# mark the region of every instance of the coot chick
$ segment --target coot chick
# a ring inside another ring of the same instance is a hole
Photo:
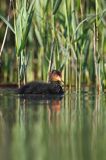
[[[48,94],[64,94],[63,87],[62,89],[61,83],[62,79],[61,72],[56,70],[53,70],[49,75],[49,81],[48,83],[42,82],[30,82],[22,86],[18,89],[18,93],[21,94],[45,94],[43,95]]]

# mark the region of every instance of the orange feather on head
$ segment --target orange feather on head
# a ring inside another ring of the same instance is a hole
[[[62,76],[60,71],[56,70],[52,70],[49,74],[49,81],[52,82],[57,82],[55,81],[60,82],[62,81]]]

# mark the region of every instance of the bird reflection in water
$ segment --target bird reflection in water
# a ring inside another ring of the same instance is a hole
[[[24,111],[23,112],[25,111],[25,114],[29,112],[26,112],[31,109],[36,120],[37,120],[36,118],[37,116],[39,120],[39,116],[36,115],[39,115],[40,111],[39,113],[40,108],[42,110],[41,115],[43,112],[43,114],[47,116],[44,118],[48,119],[48,122],[49,124],[53,122],[51,121],[55,121],[53,120],[58,118],[55,117],[59,117],[58,116],[61,110],[61,101],[63,97],[58,96],[60,97],[55,96],[57,97],[48,97],[50,98],[46,100],[45,97],[43,97],[44,99],[39,100],[39,98],[35,96],[32,99],[32,94],[30,98],[30,96],[28,97],[22,96],[20,99],[20,107],[21,105],[20,109]],[[29,116],[28,114],[24,117],[27,117],[27,120]],[[39,114],[34,114],[37,113]]]
[[[56,125],[57,123],[58,125],[60,117],[61,105],[61,100],[51,100],[51,101],[48,108],[48,121],[50,126],[54,121]]]

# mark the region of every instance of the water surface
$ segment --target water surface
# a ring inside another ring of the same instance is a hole
[[[99,96],[94,90],[88,91],[81,91],[80,93],[76,93],[75,91],[67,93],[61,99],[54,97],[47,100],[44,98],[37,98],[33,96],[23,97],[12,93],[11,90],[6,90],[0,89],[0,160],[47,160],[83,160],[105,160],[106,158],[106,111],[106,95],[102,93]]]

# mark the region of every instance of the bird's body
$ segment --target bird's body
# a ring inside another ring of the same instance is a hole
[[[51,83],[37,82],[31,82],[27,83],[27,84],[22,86],[18,89],[18,93],[21,94],[63,94],[64,92],[61,85],[57,83]]]
[[[30,82],[20,87],[17,92],[20,94],[62,94],[64,93],[63,89],[61,85],[61,72],[56,70],[53,70],[49,75],[49,81],[48,83],[44,82]]]

